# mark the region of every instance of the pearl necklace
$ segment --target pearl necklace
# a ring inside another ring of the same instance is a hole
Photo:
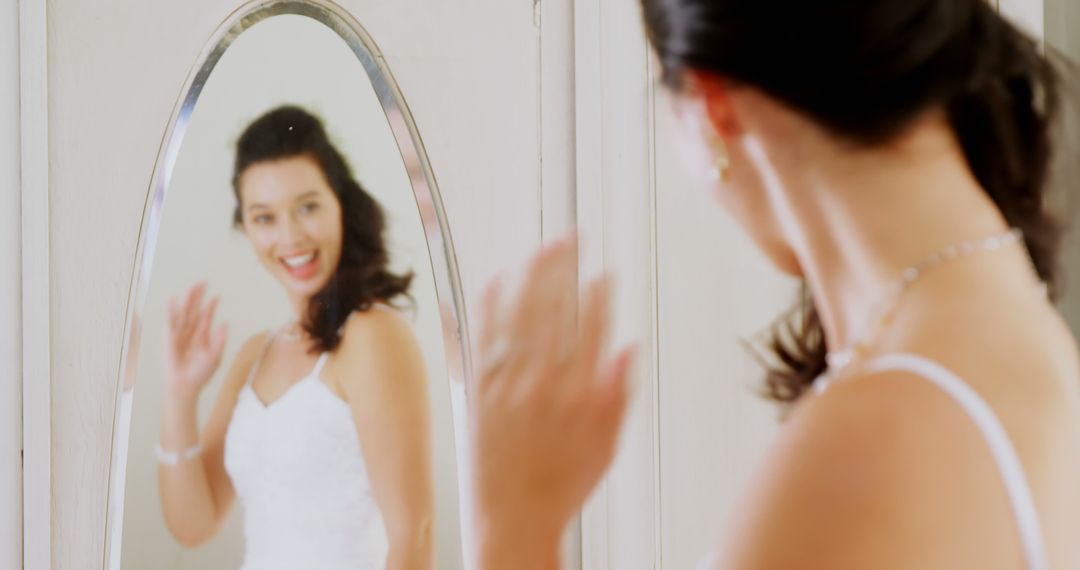
[[[284,340],[291,342],[297,342],[303,338],[303,330],[299,323],[291,323],[284,326],[279,333],[279,337]]]
[[[870,343],[892,322],[900,299],[905,291],[929,270],[947,262],[967,257],[977,253],[997,250],[1007,245],[1021,241],[1024,236],[1019,228],[1013,228],[1005,232],[984,238],[949,245],[943,249],[930,255],[922,261],[903,270],[898,280],[893,284],[871,323],[865,334],[857,336],[855,341],[847,348],[834,351],[826,353],[827,375],[835,376],[857,359],[867,353]]]

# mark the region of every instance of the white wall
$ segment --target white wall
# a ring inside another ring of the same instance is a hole
[[[185,76],[212,30],[239,2],[232,0],[198,0],[175,2],[53,0],[49,5],[51,179],[53,427],[53,569],[95,568],[103,548],[107,461],[128,285],[141,212],[159,144]],[[378,42],[398,80],[418,124],[442,190],[454,234],[467,298],[473,300],[490,274],[524,256],[540,243],[540,202],[539,38],[531,3],[481,0],[459,3],[434,3],[424,0],[370,2],[340,1],[365,25]]]
[[[1080,73],[1074,72],[1066,77],[1073,94],[1065,98],[1062,121],[1064,125],[1056,167],[1055,189],[1059,210],[1073,229],[1066,235],[1066,244],[1062,254],[1066,293],[1059,304],[1074,333],[1080,337],[1080,230],[1080,188],[1077,183],[1080,172],[1080,122]],[[1045,39],[1050,52],[1058,56],[1068,57],[1075,65],[1080,64],[1080,3],[1075,0],[1045,0]]]
[[[242,34],[220,60],[195,106],[168,188],[142,320],[142,334],[128,451],[123,522],[123,568],[234,568],[240,565],[243,550],[242,511],[236,508],[228,526],[211,542],[197,550],[183,550],[167,532],[160,508],[153,446],[159,439],[165,309],[168,297],[178,297],[195,281],[208,280],[211,294],[223,296],[218,318],[230,324],[230,337],[224,361],[228,364],[245,338],[289,321],[288,303],[279,286],[260,266],[243,234],[231,226],[234,198],[230,185],[235,140],[246,125],[263,112],[282,104],[297,104],[318,114],[364,187],[381,203],[388,220],[387,236],[394,270],[411,270],[417,274],[411,292],[417,302],[417,313],[410,313],[426,359],[430,382],[437,508],[436,553],[439,568],[460,568],[461,555],[452,420],[438,309],[424,235],[409,178],[379,102],[359,61],[335,33],[316,21],[301,16],[278,16],[262,22]],[[223,365],[199,402],[202,420],[209,414],[227,366]]]
[[[997,0],[999,11],[1013,21],[1020,27],[1036,37],[1042,37],[1044,29],[1044,0]]]
[[[7,126],[0,135],[0,506],[0,568],[18,568],[21,564],[22,542],[22,518],[21,451],[22,447],[21,286],[20,162],[19,99],[19,18],[17,2],[5,2],[0,8],[0,125]]]

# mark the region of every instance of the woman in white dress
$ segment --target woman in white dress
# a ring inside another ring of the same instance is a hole
[[[225,325],[212,326],[217,299],[205,300],[205,285],[195,285],[182,300],[170,302],[165,398],[159,451],[161,500],[168,528],[183,545],[193,548],[215,536],[238,497],[244,508],[245,556],[243,570],[310,569],[422,569],[432,567],[433,499],[427,389],[423,359],[410,324],[388,305],[407,294],[412,275],[396,275],[387,270],[388,254],[383,240],[384,220],[379,204],[358,185],[343,157],[329,141],[320,121],[302,109],[282,106],[253,121],[238,141],[233,183],[237,203],[234,218],[262,264],[283,287],[295,313],[295,322],[247,339],[230,366],[208,422],[199,429],[195,402],[219,365],[226,337]]]
[[[691,169],[779,270],[806,281],[794,318],[775,332],[765,393],[786,406],[786,418],[756,477],[731,516],[730,535],[701,566],[719,570],[1017,570],[1080,569],[1080,366],[1075,339],[1045,293],[1057,294],[1060,228],[1048,211],[1047,184],[1060,79],[1037,43],[1008,24],[986,0],[641,0],[649,37],[680,124]],[[539,254],[514,305],[502,308],[497,287],[490,292],[478,358],[480,373],[473,391],[475,516],[482,569],[556,568],[559,538],[611,461],[625,401],[630,351],[603,358],[609,292],[605,280],[592,286],[575,321],[576,246],[569,240]]]

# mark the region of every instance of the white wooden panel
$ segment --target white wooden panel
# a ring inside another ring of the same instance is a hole
[[[22,424],[21,307],[20,202],[19,67],[19,19],[17,2],[7,2],[0,10],[0,124],[11,126],[0,135],[0,506],[0,568],[18,568],[22,563]]]
[[[536,0],[536,22],[540,36],[540,51],[538,65],[540,88],[540,111],[538,115],[542,163],[539,185],[541,196],[541,220],[542,241],[546,242],[564,235],[577,225],[574,107],[575,103],[574,76],[574,7],[572,2]],[[563,541],[562,567],[569,569],[581,568],[581,528],[576,520],[567,531]]]
[[[575,177],[576,181],[575,211],[577,224],[583,234],[579,247],[579,280],[583,286],[588,278],[603,268],[603,236],[595,236],[596,230],[604,225],[602,182],[603,123],[601,116],[603,89],[601,70],[602,42],[600,33],[602,0],[575,0],[574,5],[574,32]],[[598,488],[585,506],[580,518],[581,542],[581,569],[586,570],[603,570],[608,568],[608,490],[606,481],[601,481]]]
[[[240,3],[234,0],[194,0],[175,2],[53,0],[49,4],[50,81],[52,242],[53,394],[53,566],[57,570],[96,568],[103,546],[107,461],[125,306],[139,220],[160,139],[190,65],[218,22]],[[490,0],[450,3],[409,0],[370,2],[350,0],[339,2],[356,15],[380,44],[416,119],[441,187],[457,247],[467,301],[473,301],[490,275],[533,251],[540,239],[538,39],[532,3]]]
[[[51,485],[53,469],[50,450],[52,433],[50,395],[51,374],[50,233],[48,101],[46,3],[29,0],[19,1],[20,146],[21,284],[22,369],[23,461],[23,565],[28,570],[47,570],[51,568]]]
[[[563,235],[576,225],[575,119],[574,60],[574,13],[573,2],[550,1],[538,2],[541,52],[539,61],[540,97],[540,111],[538,118],[540,124],[542,165],[540,184],[542,191],[542,230],[545,238]]]
[[[998,0],[999,11],[1029,33],[1040,39],[1044,36],[1044,0]]]
[[[657,502],[655,442],[657,426],[655,417],[656,375],[655,279],[654,234],[652,215],[651,122],[646,41],[636,0],[603,0],[601,36],[603,40],[602,75],[605,96],[603,110],[603,140],[604,268],[616,274],[616,329],[613,339],[616,347],[632,341],[638,344],[634,394],[623,430],[623,440],[607,480],[608,546],[609,569],[648,570],[657,564]]]
[[[658,564],[658,507],[656,428],[655,248],[652,210],[651,115],[647,51],[637,3],[631,0],[587,0],[576,4],[575,24],[577,159],[577,216],[584,240],[580,277],[585,280],[602,270],[614,273],[617,278],[615,347],[631,341],[638,344],[633,400],[623,430],[621,444],[609,474],[583,513],[583,569],[650,569]]]

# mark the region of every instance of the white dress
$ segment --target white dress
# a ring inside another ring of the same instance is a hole
[[[269,406],[263,404],[251,387],[251,380],[262,359],[260,355],[239,395],[225,438],[224,463],[244,510],[245,554],[242,570],[384,570],[389,545],[382,518],[372,495],[367,473],[350,407],[318,377],[328,355],[321,354],[313,370]]]

